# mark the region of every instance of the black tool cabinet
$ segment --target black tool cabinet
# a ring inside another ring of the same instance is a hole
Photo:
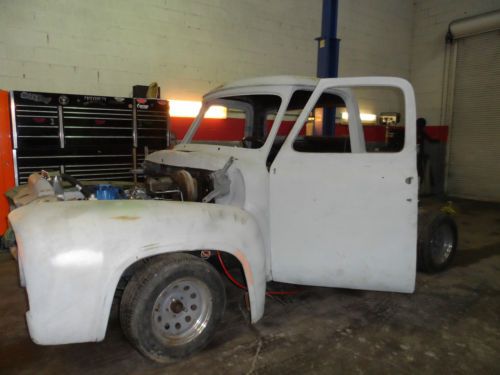
[[[21,184],[26,182],[30,174],[41,170],[54,171],[69,174],[79,180],[108,181],[132,181],[134,177],[133,171],[139,168],[147,153],[167,148],[169,144],[169,130],[168,102],[160,99],[146,99],[17,91],[11,91],[11,108],[13,149],[16,183]]]

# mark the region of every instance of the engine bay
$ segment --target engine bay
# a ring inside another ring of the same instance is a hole
[[[10,200],[12,208],[17,208],[41,199],[45,201],[101,200],[138,199],[169,200],[199,202],[210,202],[219,194],[215,194],[216,172],[200,169],[176,167],[147,161],[144,164],[144,180],[135,184],[131,182],[121,181],[80,181],[69,175],[56,172],[41,171],[30,175],[27,184],[16,187],[6,194]]]
[[[146,195],[151,199],[169,199],[174,200],[199,202],[213,190],[213,178],[211,178],[213,172],[201,169],[187,168],[182,168],[145,161],[144,166],[144,172],[145,178],[144,187]]]

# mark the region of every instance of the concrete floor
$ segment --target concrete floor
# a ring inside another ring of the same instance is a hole
[[[0,373],[31,374],[71,373],[124,374],[181,374],[275,374],[388,373],[467,373],[500,374],[500,205],[462,201],[457,203],[460,232],[459,252],[452,268],[442,274],[432,275],[418,274],[416,292],[412,295],[319,288],[306,288],[302,294],[284,299],[268,299],[264,318],[255,326],[248,325],[241,293],[233,287],[229,287],[230,303],[220,331],[208,348],[188,359],[166,366],[153,363],[144,358],[129,345],[121,333],[116,317],[111,320],[106,339],[102,342],[49,347],[37,346],[30,341],[24,319],[26,307],[24,293],[18,284],[16,264],[6,253],[0,254]]]

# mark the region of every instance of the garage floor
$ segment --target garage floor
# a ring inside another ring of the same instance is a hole
[[[30,341],[24,320],[25,304],[24,292],[18,285],[16,263],[5,253],[0,254],[0,373],[32,374],[67,373],[127,374],[132,373],[163,374],[248,374],[298,374],[309,373],[330,374],[334,372],[359,373],[467,373],[500,374],[500,205],[463,201],[456,203],[459,211],[460,242],[459,251],[453,267],[444,273],[436,275],[418,275],[416,293],[411,295],[318,288],[308,288],[298,296],[281,299],[268,299],[264,318],[255,327],[247,324],[247,315],[240,292],[229,285],[230,304],[220,332],[206,350],[188,359],[168,366],[151,363],[136,352],[122,336],[116,316],[110,323],[106,339],[100,343],[80,344],[52,347],[37,346]]]

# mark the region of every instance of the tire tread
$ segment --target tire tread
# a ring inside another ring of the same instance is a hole
[[[122,330],[125,336],[131,343],[135,347],[145,356],[158,362],[167,363],[179,358],[189,355],[193,352],[192,343],[186,344],[185,350],[175,350],[175,353],[168,356],[165,355],[165,348],[159,347],[155,342],[151,342],[151,348],[146,347],[140,339],[139,324],[137,324],[140,307],[147,303],[149,295],[144,295],[143,291],[147,288],[149,283],[156,277],[162,277],[166,270],[171,273],[184,268],[188,270],[199,267],[204,269],[214,281],[221,295],[221,302],[222,306],[214,306],[214,312],[216,308],[222,308],[221,314],[215,314],[215,321],[213,322],[216,326],[222,316],[225,306],[225,294],[222,280],[218,272],[207,262],[195,256],[184,253],[171,253],[158,256],[147,263],[147,266],[140,267],[132,277],[124,291],[120,306],[120,319]],[[200,342],[196,342],[196,349],[200,349],[206,345],[211,337],[211,335],[205,335]]]

